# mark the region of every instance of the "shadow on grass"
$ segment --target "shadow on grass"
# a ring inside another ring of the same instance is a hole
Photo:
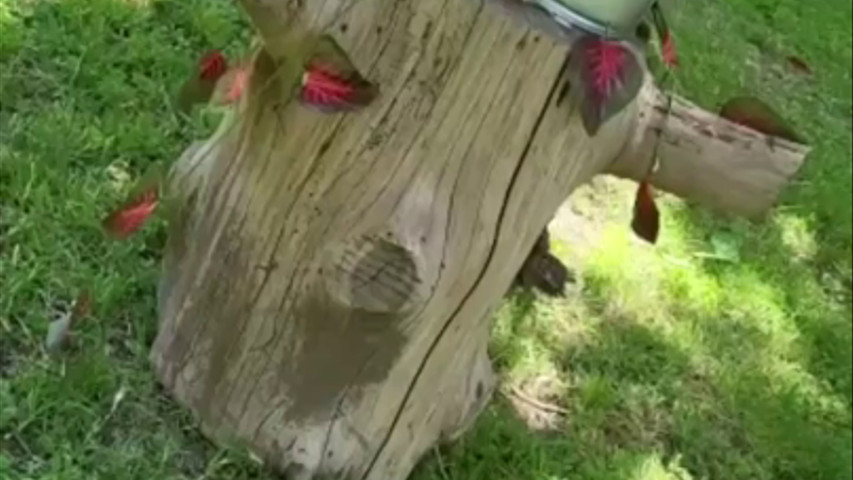
[[[562,403],[570,412],[563,428],[543,434],[530,431],[508,402],[499,399],[461,446],[443,448],[418,470],[417,480],[457,478],[486,479],[668,479],[706,478],[788,480],[849,478],[853,473],[853,424],[853,335],[848,267],[835,244],[825,249],[811,223],[785,210],[758,224],[723,219],[706,211],[682,206],[673,212],[687,250],[677,250],[675,266],[667,265],[668,246],[651,255],[657,267],[645,271],[646,261],[634,247],[614,255],[605,250],[602,254],[641,265],[635,269],[615,270],[611,262],[585,273],[587,286],[581,297],[565,303],[517,296],[499,313],[492,351],[505,382],[516,382],[530,371],[514,368],[520,364],[555,365],[567,386]],[[829,269],[826,258],[840,260],[841,269]],[[566,323],[574,325],[566,335],[553,335],[553,329],[566,329]],[[478,461],[496,468],[472,468]],[[499,438],[500,446],[485,439]]]
[[[766,287],[781,310],[787,313],[796,329],[797,359],[809,374],[829,385],[834,393],[846,399],[848,404],[853,405],[853,332],[850,270],[843,257],[839,257],[836,245],[826,248],[820,236],[814,233],[810,223],[799,219],[794,214],[778,213],[775,220],[768,220],[754,225],[711,218],[708,212],[684,207],[679,213],[690,226],[690,236],[696,240],[699,249],[713,250],[712,239],[721,232],[731,234],[739,239],[741,253],[735,265],[710,263],[706,270],[707,274],[722,281],[741,275],[751,277],[755,283]],[[767,335],[752,334],[751,341],[761,342]],[[799,209],[808,208],[804,203]]]
[[[458,479],[634,479],[643,480],[707,478],[787,480],[845,478],[851,466],[851,440],[847,396],[825,392],[822,377],[800,372],[798,358],[777,362],[774,341],[762,328],[740,318],[723,315],[710,318],[685,311],[673,311],[673,317],[684,317],[684,324],[673,333],[670,325],[613,313],[605,300],[611,293],[606,281],[594,281],[584,296],[585,315],[570,320],[591,323],[584,340],[555,341],[542,331],[549,323],[537,324],[536,316],[553,318],[553,309],[565,308],[539,300],[531,311],[529,298],[512,298],[499,321],[509,324],[513,342],[496,339],[495,348],[504,376],[512,377],[511,364],[524,361],[525,352],[516,350],[532,336],[546,352],[545,361],[554,361],[568,385],[562,402],[569,412],[565,424],[556,431],[536,433],[521,421],[509,403],[499,397],[460,444],[435,452],[413,478],[419,480]],[[802,332],[800,341],[807,345],[839,333],[832,324]],[[843,347],[839,353],[830,353],[831,372],[846,381]],[[808,362],[816,352],[808,351],[803,358]],[[840,339],[824,348],[839,348]],[[817,368],[826,373],[826,364]]]

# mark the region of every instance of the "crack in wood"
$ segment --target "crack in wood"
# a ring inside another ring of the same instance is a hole
[[[383,440],[360,480],[367,480],[373,471],[385,448],[396,430],[407,404],[431,358],[433,353],[470,298],[476,291],[485,277],[486,273],[492,265],[493,258],[499,242],[505,216],[515,184],[527,158],[535,138],[560,83],[559,75],[554,81],[548,96],[542,107],[540,114],[530,134],[508,185],[496,224],[494,238],[484,263],[472,286],[459,304],[442,326],[439,332],[433,340],[407,388],[400,405]]]

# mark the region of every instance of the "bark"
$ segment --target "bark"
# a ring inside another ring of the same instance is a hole
[[[498,9],[476,0],[245,1],[265,40],[295,20],[333,34],[365,76],[381,85],[383,93],[371,107],[356,114],[328,116],[289,103],[275,87],[278,56],[259,54],[246,100],[211,139],[189,148],[173,170],[172,188],[177,194],[160,293],[160,332],[151,351],[156,373],[169,392],[195,413],[207,434],[221,441],[241,443],[290,478],[404,479],[427,448],[462,433],[488,401],[495,383],[487,353],[490,313],[507,290],[552,214],[577,186],[603,171],[635,176],[630,159],[650,154],[649,136],[661,126],[659,97],[653,90],[605,125],[594,139],[587,136],[573,105],[562,94],[560,75],[568,46],[515,22]],[[662,187],[712,192],[722,188],[686,181],[702,174],[682,171],[686,167],[719,171],[710,161],[725,143],[725,153],[751,168],[754,150],[762,144],[753,132],[725,125],[726,138],[703,135],[703,127],[689,118],[666,122],[664,166],[655,178]],[[766,181],[737,183],[743,196],[778,191],[791,169],[786,167]],[[754,169],[776,169],[771,156]]]

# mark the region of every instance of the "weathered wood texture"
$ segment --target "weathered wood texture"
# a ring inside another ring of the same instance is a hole
[[[568,47],[528,29],[478,0],[330,0],[281,2],[269,5],[293,6],[303,24],[333,33],[365,76],[381,85],[382,94],[375,104],[357,114],[328,116],[287,103],[276,83],[276,60],[259,54],[246,100],[213,138],[189,149],[174,170],[173,186],[184,205],[173,220],[160,295],[161,328],[151,353],[157,375],[170,393],[195,413],[206,431],[217,439],[239,441],[293,479],[327,478],[403,480],[427,448],[464,430],[487,401],[495,383],[486,350],[490,312],[502,298],[546,223],[572,190],[617,160],[639,155],[648,148],[636,128],[653,114],[650,103],[634,103],[589,139],[568,100],[560,102],[560,74]],[[245,0],[267,38],[276,22],[259,0]]]
[[[642,92],[639,101],[641,105],[637,128],[625,151],[607,170],[611,174],[640,181],[652,170],[651,182],[658,188],[723,212],[749,217],[759,216],[773,207],[781,191],[795,177],[810,149],[806,146],[794,143],[778,137],[771,137],[721,118],[677,96],[667,96],[650,84]]]

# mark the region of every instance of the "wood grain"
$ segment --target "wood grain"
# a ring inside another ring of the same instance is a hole
[[[172,189],[179,206],[174,213],[160,292],[161,327],[151,353],[157,376],[171,394],[195,413],[207,434],[222,442],[239,442],[292,479],[333,478],[372,480],[403,480],[434,443],[458,437],[487,403],[495,383],[486,349],[490,316],[554,212],[577,186],[606,169],[631,175],[630,169],[611,167],[614,161],[642,157],[646,143],[654,102],[636,102],[603,126],[596,138],[587,137],[572,102],[561,98],[567,44],[510,17],[492,3],[473,0],[242,0],[269,47],[254,58],[253,77],[245,98],[212,138],[189,148],[173,170]],[[277,77],[284,56],[276,52],[279,29],[295,23],[333,35],[365,77],[381,86],[382,94],[368,109],[349,115],[321,115],[290,102]]]

